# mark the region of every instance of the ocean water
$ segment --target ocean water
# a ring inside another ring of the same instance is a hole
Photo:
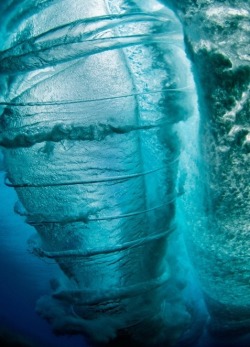
[[[1,239],[0,256],[0,274],[1,278],[0,287],[0,340],[8,346],[63,347],[87,347],[91,345],[82,337],[69,335],[65,336],[59,336],[54,334],[49,323],[45,321],[35,311],[36,303],[40,296],[51,291],[50,284],[51,279],[58,275],[58,268],[56,264],[50,261],[45,261],[38,258],[29,252],[27,243],[30,237],[34,234],[35,230],[31,227],[24,223],[24,219],[15,213],[13,208],[17,198],[15,191],[4,185],[4,174],[2,171],[1,176],[0,197],[1,195],[0,226]],[[204,315],[197,315],[197,321],[193,327],[193,331],[189,331],[183,336],[183,340],[177,344],[177,347],[249,347],[250,337],[246,335],[234,337],[225,335],[218,338],[212,337],[207,330],[204,320],[208,318],[198,283],[191,285],[186,295],[188,298],[195,298],[196,305]],[[198,281],[194,277],[193,282]]]
[[[201,98],[203,91],[195,64],[187,54],[181,24],[170,8],[155,0],[145,1],[101,0],[23,1],[1,3],[1,50],[0,54],[1,90],[1,127],[0,142],[5,157],[1,165],[0,190],[1,205],[0,214],[0,339],[11,346],[111,346],[244,347],[249,345],[249,316],[248,249],[246,214],[238,210],[242,194],[235,187],[234,175],[219,183],[221,153],[227,153],[224,146],[210,146],[206,132],[206,115],[210,109]],[[224,194],[227,183],[237,194],[235,200]],[[228,67],[227,60],[218,54],[212,62]],[[232,145],[232,156],[225,154],[227,169],[237,147]],[[239,177],[247,177],[246,167],[241,163]],[[213,54],[209,51],[204,56],[208,61]],[[192,33],[193,42],[198,38]]]
[[[41,295],[50,291],[50,280],[54,278],[59,271],[57,267],[54,263],[41,260],[30,253],[28,249],[28,240],[34,233],[34,229],[26,224],[23,218],[17,215],[14,211],[14,206],[17,200],[16,194],[14,190],[9,188],[4,185],[4,173],[1,171],[1,185],[0,192],[1,200],[0,223],[1,242],[0,257],[0,271],[1,275],[0,290],[0,340],[3,344],[8,342],[14,346],[18,343],[30,343],[35,346],[82,346],[86,345],[83,341],[83,337],[59,337],[54,335],[49,324],[40,317],[35,310],[36,302]]]

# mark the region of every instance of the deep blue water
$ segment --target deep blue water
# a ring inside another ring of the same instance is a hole
[[[51,331],[50,325],[36,314],[35,310],[36,300],[50,290],[49,282],[57,271],[57,267],[52,263],[48,264],[29,253],[28,248],[27,241],[35,231],[31,227],[24,223],[24,220],[13,211],[17,197],[14,190],[6,187],[3,182],[5,174],[1,173],[0,184],[1,209],[0,212],[0,237],[1,241],[0,250],[0,272],[1,276],[0,287],[0,337],[3,329],[7,331],[12,335],[22,335],[33,341],[39,346],[67,347],[72,346],[76,347],[84,345],[82,337],[57,337]]]

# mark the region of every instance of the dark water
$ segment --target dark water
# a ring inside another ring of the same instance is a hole
[[[64,347],[73,346],[75,347],[84,345],[82,337],[57,337],[51,331],[50,325],[36,314],[35,309],[37,299],[50,291],[50,281],[58,271],[56,265],[45,263],[29,253],[28,248],[27,241],[35,231],[26,224],[22,218],[13,212],[14,205],[17,199],[14,190],[4,186],[4,176],[1,172],[0,187],[1,208],[0,213],[0,237],[1,241],[0,250],[0,272],[1,276],[0,287],[0,338],[5,335],[5,339],[15,339],[14,346],[21,337],[34,342],[38,346],[56,346]]]

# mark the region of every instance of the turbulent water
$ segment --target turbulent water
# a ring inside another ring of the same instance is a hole
[[[25,230],[23,218],[36,233],[29,240],[29,250],[33,253],[26,256],[33,265],[23,264],[31,273],[41,266],[37,290],[29,290],[37,298],[36,312],[47,320],[57,334],[79,334],[88,338],[88,344],[111,342],[153,346],[192,346],[245,344],[247,340],[215,341],[206,331],[224,338],[230,334],[242,336],[249,331],[250,320],[249,297],[249,138],[248,131],[249,109],[248,86],[250,75],[247,37],[249,29],[249,4],[237,2],[185,1],[63,0],[58,1],[21,0],[1,2],[0,70],[1,76],[1,123],[0,144],[3,149],[6,188],[2,188],[5,201],[11,203],[7,192],[14,188],[19,200],[14,210],[22,216],[13,226],[6,220],[13,218],[7,208],[3,209],[1,228],[11,235],[19,232],[18,228]],[[39,320],[34,330],[45,330],[47,344],[64,346],[65,340],[52,338]],[[35,255],[53,264],[50,274],[43,275],[47,266],[35,259]],[[73,346],[83,343],[81,339],[68,342]],[[14,239],[17,248],[26,241]],[[229,32],[234,33],[235,41],[230,40]],[[51,278],[51,290],[47,284]]]
[[[204,209],[203,215],[199,221],[192,211],[188,218],[191,223],[190,232],[190,254],[200,278],[202,287],[205,294],[211,316],[210,329],[217,334],[228,334],[234,331],[239,332],[249,332],[250,322],[250,264],[249,255],[250,241],[249,237],[250,227],[250,216],[249,131],[250,107],[249,103],[250,63],[249,51],[250,11],[249,1],[171,1],[183,24],[188,53],[194,64],[194,71],[197,84],[199,88],[199,97],[201,121],[199,140],[201,148],[201,158],[203,167],[202,176],[204,196],[199,202]],[[198,214],[202,211],[199,206]]]

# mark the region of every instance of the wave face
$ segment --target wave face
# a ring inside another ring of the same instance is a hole
[[[170,344],[177,340],[189,323],[190,317],[181,295],[183,285],[176,278],[176,266],[169,251],[170,245],[175,236],[175,214],[176,182],[180,144],[176,124],[187,119],[192,111],[189,98],[195,90],[187,84],[191,79],[183,48],[180,25],[170,10],[153,1],[146,2],[89,0],[61,1],[25,0],[2,4],[2,33],[5,44],[0,54],[2,85],[0,145],[4,147],[5,164],[7,169],[6,184],[15,188],[23,208],[20,212],[37,231],[37,236],[32,245],[34,253],[40,257],[55,259],[64,274],[63,280],[53,281],[52,296],[41,297],[37,306],[38,312],[52,323],[54,330],[60,333],[86,333],[92,340],[106,342],[121,333],[129,336],[138,343],[147,341],[150,346],[163,342]]]
[[[249,1],[221,1],[211,0],[191,1],[174,0],[162,2],[173,4],[182,22],[190,57],[194,63],[197,86],[199,84],[199,97],[201,120],[199,135],[199,141],[201,149],[201,160],[203,168],[196,184],[196,189],[201,191],[200,200],[195,193],[186,198],[186,202],[189,224],[189,233],[188,238],[189,252],[201,282],[211,316],[210,329],[213,333],[221,335],[250,333],[250,293],[249,289],[250,271],[249,253],[250,243],[249,239],[250,201],[249,148],[249,102],[250,68],[249,45],[249,22],[250,10]],[[190,204],[199,206],[196,213]]]

